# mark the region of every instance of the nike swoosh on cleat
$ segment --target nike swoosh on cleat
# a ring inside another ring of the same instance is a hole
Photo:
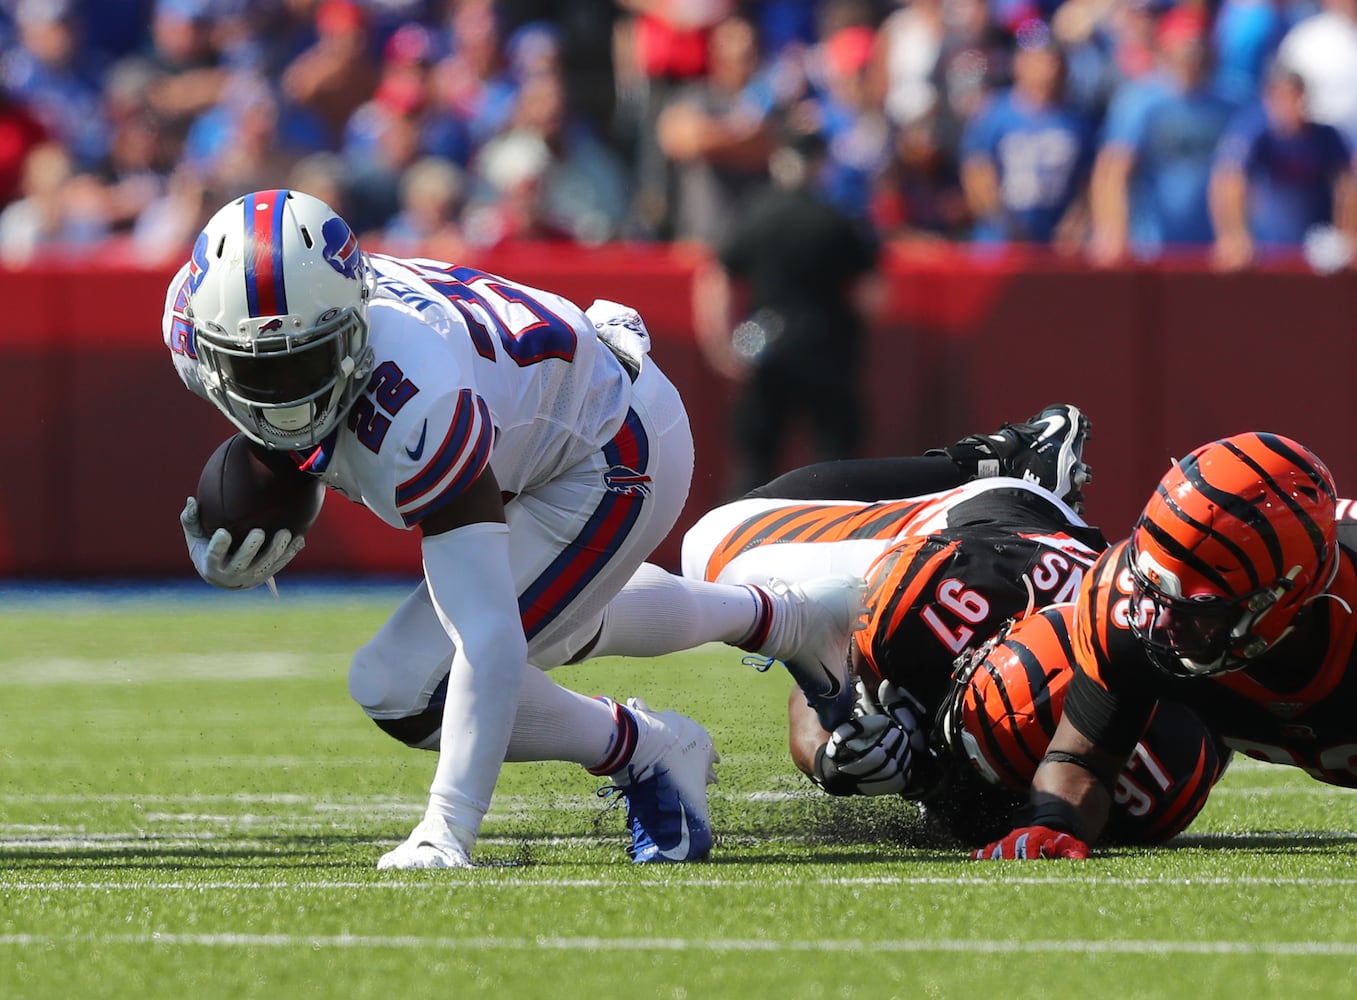
[[[686,809],[680,800],[678,804],[680,816],[680,836],[676,847],[661,850],[662,855],[676,861],[683,861],[687,859],[690,849],[690,836]]]
[[[427,431],[427,418],[423,424],[420,437],[416,447],[414,449],[406,448],[407,455],[413,460],[419,460],[424,450]]]
[[[1046,439],[1054,436],[1060,433],[1066,422],[1063,416],[1053,414],[1035,421],[1035,424],[1048,428],[1048,430],[1040,435],[1040,439]]]

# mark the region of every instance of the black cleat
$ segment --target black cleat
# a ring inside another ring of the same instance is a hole
[[[1082,490],[1092,479],[1092,470],[1082,459],[1083,448],[1089,435],[1090,421],[1078,408],[1069,404],[1052,404],[1024,423],[1004,425],[995,433],[969,436],[948,447],[927,452],[932,455],[945,454],[974,478],[1009,476],[1040,484],[1062,499],[1075,511],[1082,513],[1084,506]]]

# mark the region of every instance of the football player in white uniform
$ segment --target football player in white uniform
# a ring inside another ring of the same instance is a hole
[[[399,530],[420,530],[424,580],[350,664],[350,693],[380,727],[407,744],[440,751],[425,816],[406,840],[381,858],[378,868],[466,868],[503,762],[568,759],[612,780],[627,797],[634,862],[703,859],[711,847],[706,791],[718,756],[704,727],[683,715],[579,695],[555,684],[543,670],[595,654],[655,655],[720,640],[784,661],[811,693],[838,693],[847,683],[839,651],[863,613],[863,580],[844,573],[800,585],[735,586],[688,581],[643,561],[674,525],[688,492],[693,465],[692,436],[679,394],[647,355],[648,336],[636,311],[598,301],[587,313],[558,295],[447,262],[364,254],[348,225],[326,204],[300,192],[274,189],[236,198],[212,216],[168,291],[162,332],[178,373],[189,388],[211,402],[263,451],[292,457],[297,466]],[[192,497],[181,518],[193,563],[206,581],[225,588],[251,587],[272,578],[302,546],[289,532],[250,531],[234,554],[225,528],[205,537]]]

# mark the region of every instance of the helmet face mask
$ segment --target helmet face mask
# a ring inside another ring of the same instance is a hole
[[[1166,474],[1136,524],[1127,548],[1134,613],[1129,624],[1155,666],[1178,678],[1210,676],[1246,667],[1288,635],[1305,606],[1325,591],[1337,569],[1336,492],[1331,475],[1320,460],[1297,443],[1277,435],[1252,433],[1226,438],[1198,448]]]
[[[1131,622],[1132,631],[1152,655],[1156,664],[1169,673],[1184,676],[1207,676],[1239,669],[1266,649],[1266,644],[1251,634],[1252,625],[1277,602],[1279,595],[1275,588],[1264,587],[1237,598],[1202,595],[1187,598],[1173,596],[1156,587],[1133,563],[1133,601],[1143,612]]]
[[[213,403],[249,437],[271,449],[292,450],[315,446],[336,428],[362,389],[373,362],[368,340],[367,307],[374,285],[371,269],[346,223],[321,201],[296,191],[255,192],[231,202],[212,217],[195,245],[189,280],[189,303],[204,386]]]

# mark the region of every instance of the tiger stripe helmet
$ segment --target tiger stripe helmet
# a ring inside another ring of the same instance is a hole
[[[962,766],[968,765],[990,784],[1020,792],[1027,790],[1056,730],[1074,671],[1071,633],[1075,604],[1060,604],[1010,623],[982,647],[959,658],[953,691],[938,717],[938,735]],[[1179,703],[1160,701],[1116,783],[1105,839],[1116,844],[1154,844],[1166,842],[1187,827],[1203,808],[1212,789],[1228,765],[1230,754],[1193,711]]]
[[[1179,462],[1164,476],[1135,525],[1127,551],[1138,615],[1131,615],[1132,628],[1159,668],[1178,676],[1207,676],[1241,668],[1271,648],[1291,630],[1300,611],[1327,588],[1337,570],[1336,488],[1329,470],[1313,453],[1293,440],[1270,433],[1246,433],[1205,444]]]
[[[1071,634],[1073,604],[1053,605],[1019,621],[1011,621],[985,644],[959,658],[952,691],[944,705],[938,719],[939,736],[959,760],[966,761],[990,783],[1016,789],[1027,789],[1056,730],[1072,671],[1073,653]]]

